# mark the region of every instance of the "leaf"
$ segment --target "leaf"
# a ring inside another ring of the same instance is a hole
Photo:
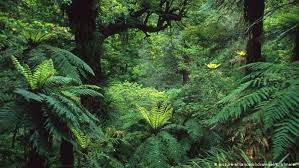
[[[16,93],[20,95],[26,99],[27,101],[34,100],[40,102],[42,102],[44,100],[43,97],[30,91],[23,89],[16,89],[15,92]]]

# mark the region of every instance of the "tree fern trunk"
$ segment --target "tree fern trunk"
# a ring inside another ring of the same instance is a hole
[[[29,168],[45,168],[46,166],[46,157],[39,155],[33,147],[31,147],[30,152],[29,161],[26,167]]]
[[[61,168],[73,168],[74,166],[74,153],[73,144],[70,142],[62,138],[61,140],[60,147],[60,162]],[[72,139],[72,134],[67,124],[68,123],[61,123],[61,128],[64,133],[70,138],[68,139]]]
[[[32,136],[34,133],[38,133],[38,137],[33,137],[35,138],[39,138],[38,140],[36,139],[29,140],[30,151],[29,154],[29,159],[27,163],[26,167],[31,168],[42,168],[46,167],[47,157],[41,154],[40,154],[34,146],[32,141],[44,141],[39,145],[43,144],[43,146],[38,146],[38,148],[49,151],[51,147],[49,135],[43,127],[44,126],[44,122],[42,109],[40,103],[32,102],[29,104],[31,110],[31,116],[33,124],[34,124],[32,129],[31,129],[29,133],[30,135],[28,136]]]
[[[264,0],[245,0],[244,3],[244,18],[247,23],[248,27],[248,38],[246,52],[247,50],[246,64],[252,63],[255,62],[260,61],[262,60],[261,47],[261,42],[263,31],[263,20],[264,14],[265,4]]]
[[[60,147],[60,154],[61,168],[73,168],[74,166],[74,157],[73,144],[72,144],[69,142],[65,140],[62,140]]]

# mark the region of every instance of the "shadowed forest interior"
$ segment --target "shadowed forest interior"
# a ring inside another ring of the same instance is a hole
[[[269,167],[294,167],[299,165],[299,0],[49,0],[0,0],[0,167],[7,168],[199,168],[256,166]]]

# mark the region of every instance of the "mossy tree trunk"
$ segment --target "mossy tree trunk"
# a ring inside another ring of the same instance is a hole
[[[101,35],[97,30],[96,22],[97,18],[97,0],[72,0],[72,2],[66,9],[67,14],[69,19],[69,23],[73,32],[75,36],[76,47],[74,51],[76,55],[77,55],[89,65],[93,70],[96,76],[88,76],[81,80],[85,83],[100,85],[104,84],[104,76],[101,67],[101,47],[104,40]],[[66,140],[62,139],[60,146],[60,157],[61,167],[66,168],[70,168],[74,167],[74,153],[73,144]],[[101,103],[90,98],[82,98],[81,100],[84,105],[88,107],[88,109],[99,108]],[[65,124],[64,128],[66,132],[71,133]]]
[[[246,50],[247,54],[246,60],[246,64],[254,63],[255,62],[262,61],[262,54],[261,52],[262,44],[261,44],[263,32],[263,20],[265,7],[265,3],[264,0],[245,0],[244,3],[244,18],[246,22],[248,27],[247,32],[248,38]]]
[[[100,62],[101,58],[100,52],[102,43],[103,43],[103,39],[101,33],[97,32],[96,20],[97,18],[97,0],[73,0],[70,6],[67,7],[67,12],[71,28],[74,33],[75,37],[76,45],[75,53],[82,58],[85,62],[91,66],[95,73],[95,76],[88,76],[86,79],[88,83],[96,84],[100,84],[104,81]]]

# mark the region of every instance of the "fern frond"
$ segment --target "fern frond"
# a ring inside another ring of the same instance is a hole
[[[59,71],[61,75],[73,78],[76,80],[80,81],[81,80],[80,77],[80,73],[77,68],[77,67],[71,64],[66,58],[62,57],[58,57],[54,59],[54,61],[56,65],[55,68],[56,66],[57,71]]]
[[[13,94],[8,93],[4,93],[0,92],[0,105],[4,103],[10,102],[15,100],[16,96]]]
[[[285,89],[280,91],[273,95],[274,98],[262,107],[261,108],[264,112],[264,118],[265,128],[267,129],[271,128],[276,121],[279,121],[294,111],[299,108],[299,95],[298,91],[299,87],[289,87]]]
[[[22,49],[13,47],[9,47],[9,48],[5,50],[0,52],[0,63],[2,63],[4,61],[10,60],[11,58],[11,56],[13,56],[17,57],[21,55],[22,55],[23,51]]]
[[[68,123],[69,127],[82,131],[82,132],[87,134],[88,132],[89,131],[98,136],[99,134],[101,137],[102,133],[100,129],[99,129],[97,125],[98,119],[85,109],[81,106],[80,102],[77,101],[69,98],[69,97],[62,94],[54,93],[56,94],[52,94],[49,96],[44,96],[48,107],[62,120],[67,123]]]
[[[27,90],[21,89],[16,89],[15,93],[16,93],[24,97],[27,101],[34,100],[38,102],[42,102],[43,101],[43,97],[37,94]]]
[[[172,115],[173,109],[169,103],[165,101],[162,104],[162,105],[159,110],[159,116],[157,120],[158,120],[159,125],[163,125],[170,119]]]
[[[152,168],[159,167],[167,168],[176,165],[181,161],[183,154],[181,147],[177,140],[168,133],[163,131],[164,132],[161,132],[157,135],[149,137],[146,141],[137,148],[134,154],[131,158],[129,162],[131,167],[141,168],[146,167]]]
[[[75,86],[63,88],[63,90],[73,94],[77,96],[87,96],[98,97],[96,96],[100,97],[103,97],[103,95],[97,91],[100,89],[100,88],[96,86],[88,85],[78,85],[80,86]]]
[[[14,56],[11,56],[12,60],[16,68],[24,77],[27,83],[32,90],[38,89],[42,87],[47,81],[47,80],[55,74],[55,70],[54,67],[53,62],[51,59],[47,60],[44,61],[35,68],[34,72],[33,73],[27,64],[26,63],[23,67],[20,63]]]
[[[267,88],[263,88],[255,92],[253,92],[240,98],[235,101],[237,102],[232,102],[223,108],[216,116],[211,119],[210,123],[212,124],[221,123],[226,121],[232,118],[238,118],[240,117],[242,113],[246,112],[247,110],[264,101],[268,99],[275,88],[271,87]]]
[[[242,84],[236,89],[232,91],[226,96],[221,100],[217,103],[220,104],[222,104],[232,102],[232,100],[237,100],[235,99],[239,98],[240,94],[245,90],[249,88],[251,84],[250,80],[249,82],[244,83]]]
[[[60,62],[64,62],[64,63],[68,62],[71,66],[69,66],[65,67],[67,66],[61,65],[58,67],[56,68],[64,68],[65,71],[67,69],[65,68],[69,68],[72,66],[75,67],[76,67],[80,70],[77,72],[84,72],[84,71],[89,73],[90,74],[95,75],[93,71],[89,65],[88,65],[82,60],[78,57],[72,53],[66,50],[62,49],[47,45],[42,46],[49,50],[51,57],[54,61],[58,63]],[[67,73],[66,75],[68,75]]]
[[[149,111],[142,107],[139,107],[138,110],[142,115],[144,119],[148,122],[153,129],[156,130],[162,126],[170,119],[172,115],[173,109],[170,104],[169,105],[167,101],[164,101],[159,107],[159,103],[154,104],[151,110],[152,111]]]
[[[35,87],[34,86],[34,81],[32,79],[32,73],[28,65],[26,65],[22,66],[19,61],[18,61],[16,57],[12,56],[11,57],[12,61],[14,65],[17,70],[18,71],[23,75],[26,81],[31,88]]]
[[[44,61],[36,67],[33,73],[32,78],[32,79],[37,86],[35,87],[38,88],[39,88],[43,86],[47,81],[50,77],[54,76],[55,72],[54,65],[53,66],[53,61],[50,59]]]
[[[59,76],[52,76],[46,81],[45,85],[51,88],[56,87],[62,87],[71,86],[75,85],[76,86],[82,83],[80,82],[82,81],[79,81],[75,79],[69,77]]]
[[[75,137],[79,145],[83,148],[87,148],[87,146],[88,146],[90,142],[90,138],[77,130],[75,128],[71,128],[71,131]]]
[[[253,71],[243,79],[241,86],[234,91],[226,98],[220,102],[226,105],[220,113],[213,117],[210,123],[215,124],[242,117],[244,122],[254,119],[254,121],[262,121],[265,130],[272,132],[274,130],[272,154],[275,159],[277,159],[285,154],[287,150],[297,142],[299,138],[299,119],[298,121],[299,114],[297,109],[299,108],[299,72],[298,74],[299,66],[299,61],[288,64],[260,63],[251,64],[246,66]]]
[[[46,102],[49,107],[49,109],[52,109],[60,119],[66,122],[71,123],[74,127],[79,128],[80,126],[78,120],[76,120],[79,116],[80,111],[81,113],[81,109],[74,104],[76,103],[64,103],[60,101],[62,100],[55,96],[44,96]],[[72,109],[69,109],[69,107],[72,107]]]
[[[7,103],[1,107],[0,108],[0,132],[2,132],[4,130],[13,128],[18,122],[18,119],[15,108],[19,108],[17,107],[16,107],[15,103],[11,102],[9,103]]]
[[[151,123],[151,121],[149,117],[149,112],[143,107],[139,107],[138,109],[140,113],[141,113],[143,118],[149,123]]]
[[[273,136],[273,144],[272,153],[274,158],[278,158],[285,154],[288,149],[293,146],[298,142],[299,138],[299,120],[298,118],[299,116],[295,116],[293,115],[283,120],[278,124],[275,125],[275,128]]]

